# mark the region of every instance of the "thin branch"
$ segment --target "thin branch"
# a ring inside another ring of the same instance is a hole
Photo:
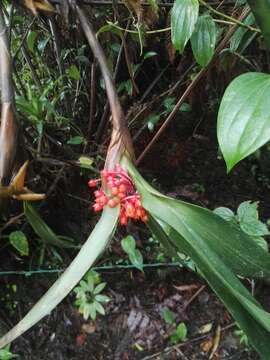
[[[83,9],[76,4],[75,8],[81,23],[82,28],[89,44],[98,62],[104,79],[107,95],[111,109],[113,130],[110,144],[105,165],[106,168],[115,166],[115,164],[119,162],[123,153],[126,152],[133,158],[133,149],[130,135],[125,123],[125,118],[115,86],[114,82],[111,76],[104,53],[96,37],[91,23],[87,18]]]
[[[87,19],[83,9],[76,5],[76,9],[83,29],[88,42],[94,54],[98,61],[103,76],[112,113],[113,123],[114,128],[120,129],[125,125],[124,118],[124,114],[116,91],[115,86],[108,67],[105,57],[104,53],[99,43],[96,38],[94,30],[89,20]]]
[[[94,120],[96,105],[96,65],[95,60],[91,65],[91,72],[90,91],[90,102],[89,119],[87,133],[87,140],[82,153],[86,153],[89,147],[91,133]]]
[[[96,143],[99,143],[103,132],[105,127],[106,122],[109,115],[109,104],[108,100],[107,100],[105,105],[103,114],[100,121],[96,134],[95,139]],[[120,68],[120,64],[124,47],[123,41],[122,41],[120,49],[118,55],[114,71],[113,81],[114,80],[115,82]],[[124,35],[125,38],[126,34],[126,32]]]
[[[199,0],[200,4],[204,6],[210,11],[215,14],[228,20],[236,24],[249,30],[254,32],[261,33],[260,29],[256,28],[244,23],[238,19],[236,19],[219,11],[215,9],[210,5],[203,0]]]

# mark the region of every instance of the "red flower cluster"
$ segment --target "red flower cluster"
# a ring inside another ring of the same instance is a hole
[[[129,177],[127,173],[120,165],[116,165],[115,170],[102,170],[101,175],[102,179],[106,184],[110,190],[111,195],[107,196],[101,189],[94,191],[95,198],[95,202],[93,206],[94,211],[98,212],[102,210],[105,205],[107,205],[112,208],[119,204],[120,204],[120,224],[126,225],[129,218],[146,222],[148,218],[144,208],[143,208],[140,200],[140,196],[136,190],[131,178]],[[89,188],[96,187],[98,183],[101,179],[90,179],[88,183]]]

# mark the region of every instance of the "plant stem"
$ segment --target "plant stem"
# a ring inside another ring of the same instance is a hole
[[[256,28],[246,24],[241,21],[223,13],[215,9],[210,5],[208,4],[203,0],[199,0],[200,4],[204,6],[210,11],[215,14],[228,20],[233,23],[246,28],[251,31],[259,33],[261,32],[260,29]]]
[[[83,30],[90,47],[99,64],[104,79],[108,100],[111,108],[113,129],[110,146],[109,147],[105,164],[105,168],[113,168],[120,160],[124,152],[128,153],[130,157],[133,157],[133,148],[129,131],[126,125],[125,118],[118,95],[116,90],[115,85],[108,67],[104,52],[98,41],[91,23],[87,18],[83,8],[75,4],[75,8]]]

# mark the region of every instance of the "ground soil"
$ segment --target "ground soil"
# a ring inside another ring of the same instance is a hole
[[[257,360],[257,355],[252,351],[239,344],[239,339],[235,334],[234,321],[217,298],[201,278],[186,269],[164,268],[148,270],[143,274],[136,270],[103,271],[102,277],[108,284],[106,292],[112,299],[107,308],[106,316],[98,318],[96,322],[84,321],[74,306],[74,295],[70,296],[48,316],[37,325],[13,343],[12,350],[22,360],[53,360],[119,359],[124,360],[171,359],[198,360],[209,359],[215,341],[218,349],[212,355],[212,359]],[[146,159],[141,168],[146,177],[157,179],[158,185],[168,193],[183,199],[212,209],[218,206],[228,206],[235,210],[239,203],[245,200],[260,200],[260,215],[265,220],[270,217],[268,179],[261,162],[256,160],[244,161],[227,177],[224,163],[218,156],[216,142],[213,135],[211,141],[203,135],[199,138],[191,137],[182,142],[181,156],[177,161],[177,152],[173,164],[168,164],[165,154],[156,167],[150,156],[157,156],[155,152]],[[2,330],[15,324],[49,287],[55,279],[55,275],[34,275],[30,277],[17,276],[0,278],[1,303],[0,312]],[[175,313],[177,323],[182,322],[186,324],[188,331],[186,340],[175,345],[170,342],[170,336],[174,330],[173,326],[166,324],[162,316],[162,310],[165,306]],[[270,287],[264,284],[256,284],[255,291],[256,295],[266,308],[270,311]],[[24,264],[14,257],[10,259],[7,254],[1,254],[1,270],[6,269],[23,268]],[[18,290],[13,293],[6,285],[16,284]],[[216,341],[218,329],[221,329],[220,341]],[[89,230],[90,224],[83,224],[85,232]],[[67,208],[64,216],[72,218]],[[140,247],[148,246],[144,239]],[[9,299],[3,295],[10,293]],[[84,220],[89,221],[88,214]],[[68,262],[70,257],[63,259]],[[208,331],[202,329],[208,326]],[[187,155],[183,158],[183,151]],[[160,151],[158,145],[156,152]]]

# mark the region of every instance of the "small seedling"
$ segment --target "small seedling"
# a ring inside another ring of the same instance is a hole
[[[19,355],[13,354],[10,350],[10,345],[9,345],[5,347],[6,348],[0,349],[0,360],[9,360],[15,358],[19,357],[17,356]]]
[[[175,328],[175,329],[170,336],[170,342],[173,344],[179,343],[181,341],[186,340],[187,330],[185,323],[183,322],[179,323],[176,327],[175,317],[175,313],[171,311],[168,307],[164,307],[162,310],[162,316],[165,322],[169,325],[173,325]]]
[[[238,330],[235,330],[234,333],[239,339],[239,343],[245,347],[245,348],[249,349],[250,347],[249,339],[248,338],[244,331],[238,326]]]
[[[97,314],[105,315],[105,310],[102,304],[108,303],[111,299],[107,296],[100,293],[106,288],[106,283],[101,281],[100,277],[98,273],[92,270],[88,272],[88,273],[85,277],[74,290],[76,294],[76,298],[75,305],[78,307],[79,311],[83,316],[86,321],[89,317],[93,320],[97,319],[96,318]]]
[[[176,328],[176,329],[173,333],[170,338],[170,341],[172,344],[176,344],[180,342],[185,340],[187,335],[187,329],[185,323],[181,322]]]
[[[245,201],[240,204],[237,210],[236,214],[230,209],[226,207],[220,207],[215,209],[214,212],[225,220],[234,224],[240,227],[242,231],[254,239],[254,241],[258,243],[265,251],[268,251],[268,247],[267,243],[263,237],[270,234],[268,230],[267,225],[259,220],[258,207],[258,202]]]

